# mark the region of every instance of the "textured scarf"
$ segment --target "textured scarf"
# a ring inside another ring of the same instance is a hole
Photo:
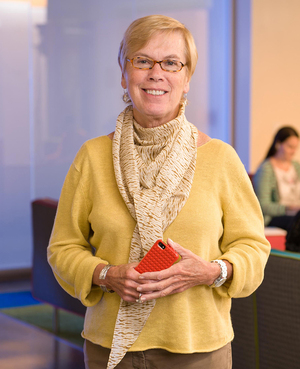
[[[128,106],[118,117],[113,142],[113,160],[116,179],[119,190],[131,215],[137,223],[132,236],[129,259],[128,263],[140,261],[157,239],[162,239],[164,231],[174,220],[186,202],[191,188],[196,164],[197,144],[197,137],[198,133],[196,127],[187,121],[184,112],[184,106],[181,107],[177,118],[163,125],[153,128],[143,128],[133,118],[132,106]],[[122,359],[128,350],[137,339],[155,305],[155,300],[147,301],[143,303],[129,303],[121,300],[114,331],[112,346],[107,369],[113,369]]]

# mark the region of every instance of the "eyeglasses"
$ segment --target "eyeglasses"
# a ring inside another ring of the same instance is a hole
[[[179,61],[168,59],[160,61],[156,61],[150,58],[144,57],[135,57],[131,59],[127,59],[127,61],[131,62],[132,66],[135,68],[148,70],[153,68],[156,63],[160,64],[161,69],[168,72],[178,72],[182,70],[182,69],[185,65]]]

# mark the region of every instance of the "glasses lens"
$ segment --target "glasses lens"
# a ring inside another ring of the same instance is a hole
[[[182,65],[179,61],[173,60],[169,60],[163,60],[161,64],[162,68],[167,71],[174,72],[176,72],[182,69]]]
[[[142,57],[135,57],[137,58],[133,58],[133,65],[135,68],[144,69],[148,69],[152,68],[154,64],[153,60],[148,58]]]

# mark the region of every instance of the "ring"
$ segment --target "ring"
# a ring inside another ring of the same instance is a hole
[[[136,300],[137,303],[143,303],[141,300],[142,293],[139,293],[139,299]]]

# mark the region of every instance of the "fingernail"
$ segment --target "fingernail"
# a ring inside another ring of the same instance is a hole
[[[137,291],[140,292],[142,291],[142,288],[141,287],[137,287]]]
[[[140,275],[142,276],[139,276],[139,279],[145,279],[144,276]]]

